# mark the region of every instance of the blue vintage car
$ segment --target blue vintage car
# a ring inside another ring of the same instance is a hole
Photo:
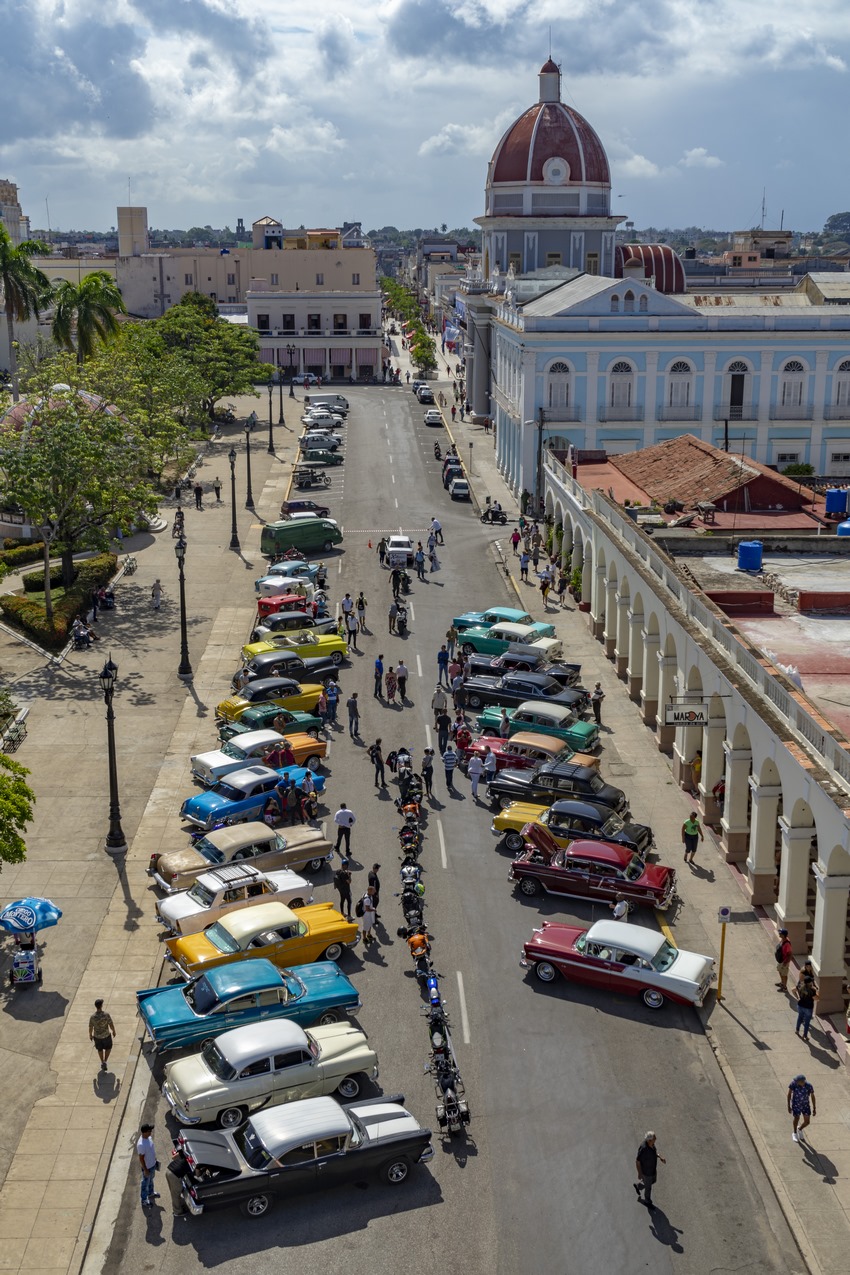
[[[451,621],[460,633],[469,628],[486,628],[495,624],[506,623],[529,625],[534,623],[532,616],[520,609],[501,606],[496,606],[482,612],[472,611],[456,617]]]
[[[291,766],[277,770],[257,763],[231,773],[207,790],[184,801],[180,813],[185,820],[205,830],[224,824],[254,820],[262,821],[268,801],[279,788],[287,788],[291,779],[299,786],[307,771],[305,767]],[[312,774],[316,792],[321,794],[325,785],[325,777],[319,774]]]
[[[136,992],[137,1004],[147,1036],[157,1050],[181,1048],[210,1039],[230,1029],[277,1018],[287,1018],[303,1026],[339,1022],[345,1015],[361,1008],[357,990],[334,962],[318,962],[293,970],[276,968],[268,959],[252,959],[219,966],[180,986],[166,985]]]

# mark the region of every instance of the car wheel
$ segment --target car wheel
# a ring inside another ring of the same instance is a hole
[[[496,732],[493,728],[489,727],[485,727],[481,729],[481,736],[491,738],[496,736]]]
[[[214,1037],[208,1037],[201,1040],[200,1044],[200,1048],[203,1049],[214,1042],[216,1038]]]
[[[461,648],[464,655],[470,656],[475,653],[475,647],[470,643],[463,643]]]
[[[323,546],[323,552],[329,553],[333,547],[332,542],[328,541],[324,542]]]
[[[521,879],[520,884],[520,891],[525,895],[530,897],[539,893],[540,889],[539,883],[536,879],[526,877]]]
[[[535,964],[534,969],[535,974],[538,979],[546,983],[554,981],[557,973],[556,969],[551,963],[543,961]]]
[[[308,734],[313,738],[317,740],[320,738],[320,731],[317,727],[306,732]]]
[[[482,707],[482,701],[480,696],[473,692],[467,696],[467,702],[470,708],[475,709]]]
[[[319,859],[314,859],[308,862],[308,868],[312,873],[316,873],[320,871],[325,862],[324,858]]]
[[[343,946],[341,943],[333,943],[324,951],[323,958],[330,961],[336,961],[342,956]]]
[[[330,1009],[323,1012],[319,1017],[317,1021],[317,1025],[331,1025],[340,1022],[342,1017],[339,1010]]]
[[[359,1096],[362,1086],[360,1081],[356,1076],[352,1075],[344,1078],[337,1087],[336,1092],[344,1099],[348,1101],[354,1100]]]
[[[317,755],[311,755],[305,760],[304,764],[306,768],[313,772],[317,771],[319,769],[321,762],[321,758]]]
[[[234,1106],[226,1108],[219,1112],[217,1123],[220,1128],[225,1129],[234,1129],[240,1126],[245,1120],[247,1116],[247,1109],[242,1106]]]
[[[524,844],[524,840],[521,834],[517,832],[508,832],[505,837],[505,845],[508,850],[515,853],[520,852],[523,848]]]
[[[299,909],[305,907],[305,903],[303,899],[297,898],[289,901],[288,906],[292,909]]]
[[[501,809],[507,809],[512,804],[515,798],[505,795],[495,797],[498,804]]]
[[[382,1178],[387,1182],[394,1185],[399,1184],[405,1181],[409,1174],[410,1168],[409,1162],[403,1158],[391,1161],[382,1168],[381,1173]]]
[[[240,1203],[240,1212],[245,1216],[254,1219],[262,1217],[270,1210],[272,1201],[270,1196],[266,1194],[257,1194],[250,1197]]]
[[[331,654],[331,659],[334,665],[340,665],[342,661],[343,657],[341,652],[336,651]]]
[[[647,1007],[654,1010],[658,1010],[664,1005],[665,1001],[663,994],[656,989],[646,988],[642,994],[642,999]]]

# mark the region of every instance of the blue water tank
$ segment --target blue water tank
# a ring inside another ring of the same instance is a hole
[[[827,516],[832,515],[843,515],[847,513],[848,497],[848,493],[846,489],[827,489],[825,496],[825,512]]]
[[[760,571],[762,567],[762,542],[753,541],[751,542],[740,542],[738,546],[738,569],[743,571],[756,572]]]
[[[836,534],[840,536],[850,536],[850,519],[849,521],[845,521],[839,524],[836,529]]]

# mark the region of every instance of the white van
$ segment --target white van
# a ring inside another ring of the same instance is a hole
[[[333,411],[338,411],[347,413],[350,409],[348,400],[343,395],[324,391],[316,391],[310,394],[305,394],[304,401],[306,406],[312,406],[319,403],[326,404]]]

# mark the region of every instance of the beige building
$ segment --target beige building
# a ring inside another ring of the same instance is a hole
[[[138,256],[149,250],[149,240],[147,214],[147,207],[125,207],[117,207],[118,238],[119,242],[118,255],[122,257]]]
[[[18,189],[15,183],[4,179],[0,179],[0,220],[8,232],[13,244],[17,245],[29,237],[29,221],[24,214],[18,198]]]
[[[334,282],[342,284],[330,262],[321,270],[312,269],[311,280],[330,280],[331,286],[318,282],[288,288],[263,286],[257,279],[247,294],[248,324],[259,332],[261,361],[278,365],[286,375],[310,372],[323,378],[345,378],[366,379],[381,374],[383,361],[387,358],[381,326],[381,295],[376,283],[373,250],[353,249],[345,252],[345,263],[364,255],[363,270],[348,271],[348,277],[358,278],[357,285],[333,287]],[[310,253],[312,267],[323,262],[324,253]],[[369,278],[369,287],[358,280]]]

